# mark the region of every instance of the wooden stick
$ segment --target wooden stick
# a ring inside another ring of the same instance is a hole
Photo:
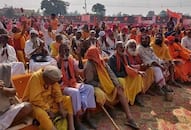
[[[101,106],[101,107],[108,117],[116,129],[116,130],[120,130],[120,129],[113,119],[109,114],[105,108],[103,107],[105,106]]]

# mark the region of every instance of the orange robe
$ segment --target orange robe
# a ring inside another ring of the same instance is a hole
[[[184,64],[183,65],[179,65],[179,70],[178,68],[175,76],[175,78],[179,78],[183,81],[188,81],[188,77],[190,73],[191,75],[191,68],[190,70],[191,63],[190,59],[191,59],[190,57],[191,53],[190,51],[184,48],[180,45],[176,43],[172,43],[174,44],[169,44],[168,46],[170,54],[172,57],[172,58],[176,59],[180,59],[184,61]]]
[[[163,60],[170,60],[168,61],[175,59],[180,59],[179,57],[175,57],[171,54],[175,52],[174,50],[170,50],[172,49],[170,48],[165,44],[163,42],[161,47],[153,43],[153,44],[150,45],[152,46],[153,50],[158,57]],[[183,82],[188,81],[188,75],[187,71],[188,72],[185,66],[185,64],[176,64],[174,69],[175,73],[175,79],[179,79],[183,81]]]

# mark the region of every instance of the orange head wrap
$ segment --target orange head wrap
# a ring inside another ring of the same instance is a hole
[[[103,61],[100,55],[98,48],[94,46],[93,46],[89,48],[86,53],[85,58],[89,60],[91,60],[95,62],[99,65],[103,64]]]

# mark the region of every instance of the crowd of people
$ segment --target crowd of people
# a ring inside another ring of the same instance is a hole
[[[11,29],[8,29],[7,24],[2,20],[0,24],[0,101],[3,105],[0,105],[0,129],[4,130],[17,123],[26,116],[32,116],[38,123],[38,127],[43,130],[55,130],[57,129],[53,122],[56,116],[60,116],[67,119],[67,128],[70,130],[85,130],[88,128],[82,122],[86,122],[91,128],[96,129],[97,125],[92,117],[97,106],[104,106],[112,113],[113,106],[120,103],[125,113],[126,117],[124,124],[134,128],[139,129],[139,127],[131,114],[129,105],[137,105],[144,108],[144,102],[141,97],[144,93],[153,96],[163,96],[173,92],[172,86],[182,87],[182,83],[191,83],[191,49],[191,28],[185,28],[181,20],[176,24],[171,17],[165,28],[159,28],[158,26],[140,27],[127,26],[121,27],[117,25],[109,27],[103,21],[101,24],[91,25],[86,24],[80,25],[67,24],[67,26],[60,21],[54,13],[47,19],[39,18],[34,21],[29,18],[25,18],[12,22]],[[9,103],[11,96],[15,95],[16,91],[12,82],[11,78],[17,75],[22,75],[31,72],[31,76],[28,82],[20,103],[14,105]]]

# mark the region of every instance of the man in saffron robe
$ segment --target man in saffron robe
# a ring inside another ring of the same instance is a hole
[[[162,61],[166,69],[167,72],[168,70],[170,74],[169,77],[170,78],[169,81],[170,84],[180,87],[180,85],[175,81],[174,74],[175,76],[174,72],[176,69],[177,68],[173,61],[173,59],[170,55],[168,48],[166,44],[164,44],[163,39],[162,33],[156,33],[155,38],[155,39],[154,43],[151,43],[151,46],[153,50],[157,57],[159,57]]]
[[[117,98],[119,100],[123,107],[127,118],[127,121],[124,123],[134,128],[139,128],[134,121],[131,114],[128,104],[127,100],[123,92],[123,88],[117,79],[115,75],[112,71],[108,64],[103,61],[100,55],[98,48],[91,46],[88,50],[85,57],[88,60],[85,66],[85,72],[84,70],[85,78],[85,82],[94,86],[95,95],[96,97],[96,101],[101,105],[108,104],[113,105],[117,102]]]
[[[59,48],[59,54],[58,65],[60,69],[61,67],[63,77],[62,80],[63,81],[62,90],[64,94],[71,96],[72,104],[73,102],[73,107],[75,118],[75,125],[76,129],[81,130],[86,130],[87,128],[81,123],[80,118],[80,117],[82,114],[84,112],[86,116],[86,121],[89,125],[95,129],[96,129],[96,127],[90,119],[88,119],[89,117],[88,118],[90,111],[87,109],[91,109],[96,108],[95,98],[94,93],[94,89],[92,85],[82,83],[78,83],[77,80],[77,74],[76,72],[83,68],[83,66],[80,54],[79,55],[79,65],[77,62],[73,57],[69,55],[69,49],[68,45],[64,44],[61,44]]]
[[[168,47],[171,57],[175,59],[180,59],[182,62],[177,68],[175,72],[175,78],[181,81],[182,82],[191,82],[191,78],[188,77],[191,75],[191,68],[190,70],[191,62],[191,51],[181,46],[180,43],[176,42],[177,41],[175,37],[173,36],[169,36],[167,37],[168,41]]]
[[[133,105],[135,101],[138,105],[143,106],[144,106],[142,102],[140,100],[139,95],[142,91],[143,85],[143,80],[141,76],[142,75],[144,75],[143,72],[139,71],[135,69],[134,69],[128,65],[128,60],[126,55],[124,55],[124,50],[123,43],[122,41],[118,41],[116,44],[116,51],[109,59],[108,63],[110,67],[117,77],[119,81],[123,87],[124,89],[124,93],[125,95],[128,99],[131,105]]]
[[[40,124],[40,129],[45,130],[56,130],[56,129],[52,121],[56,116],[56,114],[60,114],[63,118],[67,117],[68,123],[68,129],[70,130],[74,130],[73,115],[73,111],[70,97],[68,96],[63,96],[61,91],[60,86],[57,82],[60,81],[62,75],[60,71],[57,67],[53,66],[47,66],[42,69],[38,70],[38,71],[33,73],[32,76],[29,81],[24,93],[23,98],[24,99],[21,100],[30,102],[32,105],[32,114],[35,119],[37,119]]]
[[[157,91],[156,89],[157,94],[162,95],[166,94],[164,93],[166,92],[170,92],[173,90],[171,89],[167,86],[165,78],[163,74],[162,70],[164,70],[164,68],[161,64],[161,60],[157,57],[150,46],[150,37],[147,35],[145,34],[141,36],[141,43],[142,44],[138,45],[137,51],[138,49],[138,54],[139,54],[144,64],[151,66],[154,71],[154,77],[155,83],[156,83],[158,87],[156,87]]]
[[[134,68],[135,69],[140,70],[145,72],[145,76],[143,78],[144,87],[143,88],[143,93],[146,93],[147,91],[151,86],[154,82],[154,72],[152,68],[146,65],[144,65],[138,53],[137,52],[137,48],[136,50],[137,46],[135,45],[137,45],[136,41],[133,39],[129,39],[131,40],[128,40],[125,46],[125,52],[128,57],[128,59],[130,66]],[[150,91],[149,90],[150,94],[154,94]]]
[[[13,35],[14,46],[17,56],[17,57],[19,61],[24,63],[26,66],[25,61],[25,56],[24,51],[26,39],[25,35],[26,27],[26,23],[25,23],[22,30],[21,30],[17,27],[16,26],[12,28],[14,29],[12,29]]]

